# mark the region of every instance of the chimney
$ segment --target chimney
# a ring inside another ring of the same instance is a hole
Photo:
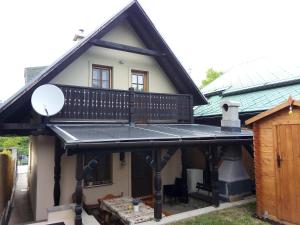
[[[220,198],[225,201],[232,201],[240,199],[244,196],[251,194],[252,189],[254,184],[245,170],[242,158],[242,145],[230,145],[228,146],[223,147],[224,154],[223,152],[222,162],[218,169],[219,173],[219,188]],[[219,105],[222,109],[221,131],[230,132],[241,132],[241,123],[239,119],[238,108],[240,106],[239,102],[229,101],[224,101]]]
[[[73,38],[73,41],[78,41],[82,40],[85,36],[84,33],[84,29],[79,29],[75,34]]]
[[[221,129],[222,131],[237,132],[241,132],[241,123],[239,118],[238,109],[240,105],[240,103],[238,102],[226,100],[222,102],[221,103],[222,112]]]

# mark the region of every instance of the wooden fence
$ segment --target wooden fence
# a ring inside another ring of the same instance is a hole
[[[0,225],[4,224],[5,225],[8,221],[7,222],[9,212],[10,210],[10,205],[12,198],[13,194],[13,190],[15,183],[16,175],[15,177],[16,169],[16,160],[9,156],[8,155],[0,154]]]

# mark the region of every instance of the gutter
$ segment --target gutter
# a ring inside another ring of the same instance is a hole
[[[164,141],[152,141],[154,140],[147,141],[125,142],[107,142],[109,143],[97,142],[65,143],[64,148],[67,150],[76,150],[89,149],[93,150],[98,149],[96,150],[105,149],[115,149],[116,152],[125,151],[125,149],[139,148],[139,149],[143,148],[160,147],[176,147],[185,146],[208,145],[237,145],[248,144],[253,141],[252,137],[247,136],[244,138],[231,138],[215,139],[217,138],[206,140],[181,140],[183,139]]]

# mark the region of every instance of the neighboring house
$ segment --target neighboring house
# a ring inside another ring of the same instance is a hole
[[[41,72],[47,68],[47,66],[40,66],[36,67],[28,67],[24,69],[24,73],[25,85],[29,83],[35,79]]]
[[[236,66],[205,87],[201,90],[207,98],[209,103],[205,105],[195,107],[194,110],[195,121],[198,123],[202,123],[216,125],[220,124],[221,116],[220,103],[225,100],[230,100],[239,102],[240,104],[239,112],[240,118],[243,124],[248,119],[287,100],[290,95],[296,99],[300,99],[300,66],[295,65],[282,62],[278,59],[274,58],[263,58]]]
[[[247,131],[223,132],[220,127],[202,126],[193,124],[193,106],[206,104],[206,100],[158,32],[137,1],[134,1],[93,33],[82,40],[55,63],[42,70],[38,76],[15,95],[8,99],[0,109],[1,134],[30,135],[30,158],[29,179],[30,199],[35,219],[42,220],[47,217],[47,208],[56,205],[73,203],[76,198],[76,224],[80,224],[82,195],[84,203],[90,205],[97,204],[97,199],[108,194],[120,195],[121,194],[136,197],[153,194],[155,198],[154,210],[155,218],[159,220],[162,215],[162,206],[161,195],[162,185],[173,184],[176,177],[185,177],[186,168],[205,159],[199,150],[200,145],[205,152],[211,169],[212,204],[219,205],[218,179],[218,167],[220,160],[219,152],[225,149],[217,146],[234,146],[238,148],[242,144],[249,144],[252,140],[252,133]],[[48,83],[57,85],[63,92],[65,97],[65,105],[57,115],[47,118],[38,115],[32,108],[30,101],[32,93],[37,87]],[[90,168],[94,159],[99,162],[95,168]],[[85,176],[90,171],[90,180]],[[223,127],[230,131],[233,127]]]

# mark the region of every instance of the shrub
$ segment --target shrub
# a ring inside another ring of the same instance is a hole
[[[1,153],[0,151],[0,154],[5,155],[6,155],[11,158],[12,158],[12,154],[10,150],[8,150],[4,149]]]

